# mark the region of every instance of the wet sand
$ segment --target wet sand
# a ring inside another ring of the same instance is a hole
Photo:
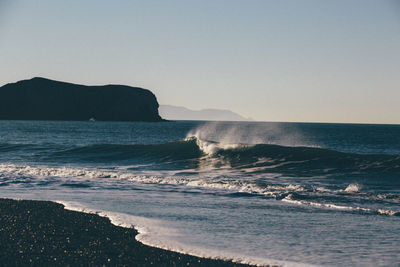
[[[249,266],[226,261],[195,257],[148,246],[136,241],[134,237],[138,234],[135,229],[119,227],[110,223],[109,219],[95,214],[88,214],[64,209],[63,205],[47,201],[37,201],[0,199],[0,266],[52,266],[56,265],[67,266]]]

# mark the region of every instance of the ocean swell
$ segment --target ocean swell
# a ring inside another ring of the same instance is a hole
[[[152,166],[159,169],[183,169],[200,168],[201,166],[216,167],[226,166],[235,169],[248,169],[248,172],[267,172],[290,173],[296,175],[322,173],[354,172],[365,173],[390,173],[398,175],[400,171],[400,155],[346,153],[322,148],[297,146],[293,147],[268,144],[256,144],[224,143],[199,139],[195,137],[190,137],[183,140],[160,144],[142,144],[128,145],[100,144],[84,146],[66,150],[52,151],[46,154],[42,152],[38,154],[43,161],[72,162],[85,162],[124,165],[129,164],[162,164]]]

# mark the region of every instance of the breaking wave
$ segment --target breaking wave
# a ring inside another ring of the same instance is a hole
[[[101,189],[103,180],[108,189],[113,180],[120,180],[135,183],[180,186],[188,188],[196,188],[205,189],[204,193],[219,194],[232,197],[258,197],[286,202],[291,204],[306,205],[321,208],[381,215],[396,216],[400,216],[400,211],[380,208],[376,209],[348,206],[325,202],[331,200],[336,200],[341,201],[346,200],[347,195],[351,195],[365,202],[379,200],[390,205],[397,205],[400,200],[400,196],[391,194],[389,195],[382,194],[374,195],[358,191],[360,187],[354,184],[349,184],[346,188],[337,190],[329,189],[312,185],[262,183],[255,181],[220,179],[201,177],[189,178],[191,177],[169,176],[159,176],[137,175],[129,171],[117,170],[108,170],[103,171],[95,169],[73,168],[57,168],[34,166],[22,166],[11,164],[0,164],[0,186],[30,186],[34,184],[37,186],[47,186],[51,183],[74,188],[89,188],[93,186]],[[310,198],[318,199],[320,201],[309,201]]]
[[[400,155],[374,154],[363,154],[347,153],[315,147],[292,147],[269,144],[243,144],[237,143],[233,144],[202,140],[195,137],[190,137],[183,140],[161,144],[143,145],[139,144],[131,145],[119,145],[109,144],[84,146],[71,149],[53,152],[46,155],[40,154],[50,161],[56,160],[69,162],[68,160],[74,161],[79,160],[84,162],[115,163],[121,162],[142,163],[155,163],[175,165],[169,168],[185,169],[198,167],[200,160],[203,164],[207,160],[212,165],[214,161],[219,164],[213,167],[219,167],[223,165],[238,169],[251,168],[256,172],[269,172],[273,171],[282,172],[295,172],[295,173],[319,171],[324,172],[346,171],[361,172],[379,172],[400,173]]]

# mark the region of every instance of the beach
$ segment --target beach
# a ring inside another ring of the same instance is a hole
[[[246,266],[246,265],[220,260],[206,259],[160,249],[144,245],[134,239],[138,233],[135,229],[119,227],[112,224],[108,218],[96,215],[67,210],[60,204],[47,201],[13,200],[8,199],[0,199],[0,266],[52,266],[56,265],[69,266]]]

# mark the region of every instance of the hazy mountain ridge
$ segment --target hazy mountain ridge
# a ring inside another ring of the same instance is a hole
[[[164,105],[160,105],[159,110],[160,115],[165,119],[174,120],[206,120],[229,121],[246,121],[253,120],[250,118],[246,118],[234,112],[229,110],[217,109],[209,109],[195,110],[189,109],[185,107],[180,106]]]

